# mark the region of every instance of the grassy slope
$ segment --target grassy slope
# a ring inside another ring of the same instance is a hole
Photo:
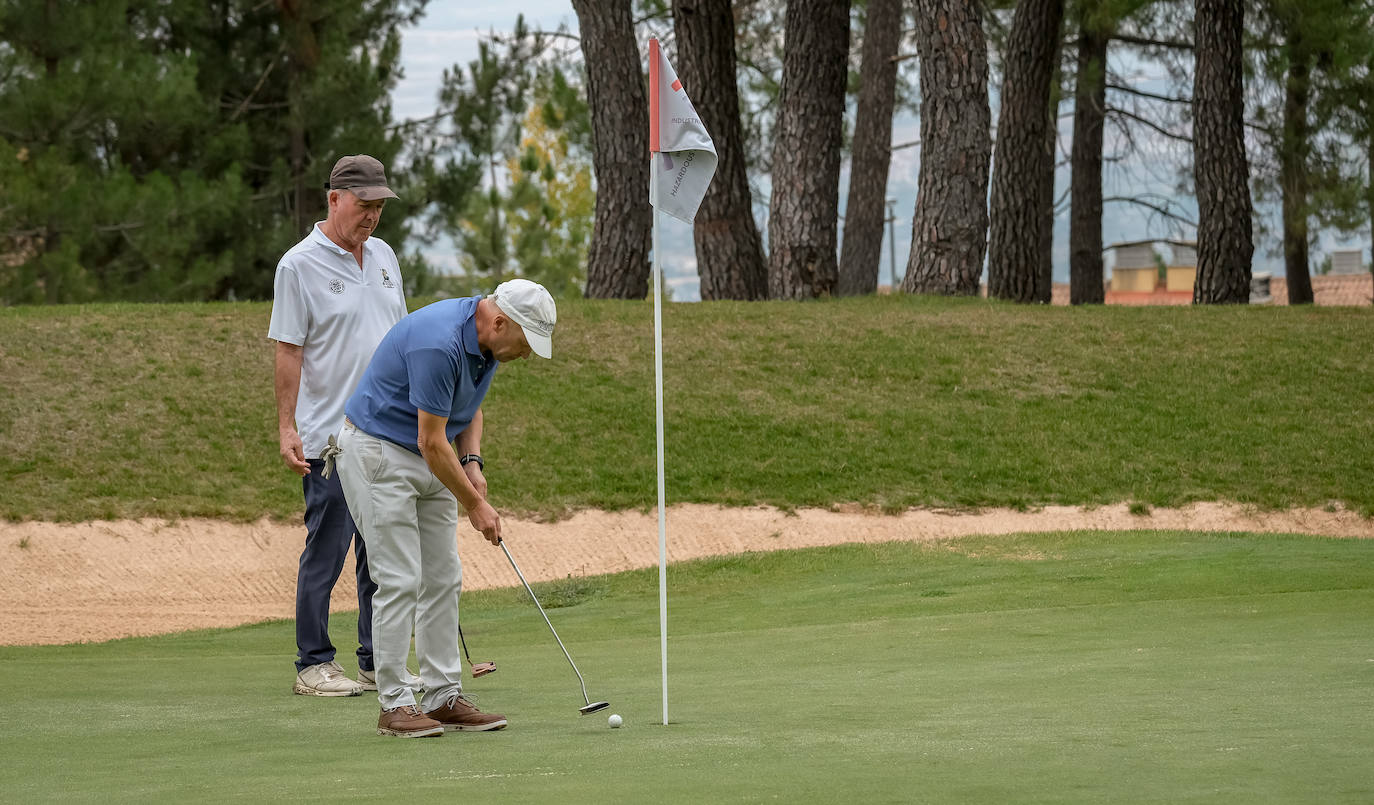
[[[502,802],[687,801],[1024,802],[1368,802],[1374,795],[1374,734],[1368,729],[1369,613],[1374,605],[1374,543],[1296,537],[1165,533],[1076,534],[971,539],[925,546],[899,543],[750,555],[689,563],[672,568],[672,727],[659,726],[656,588],[652,571],[542,585],[551,615],[598,698],[607,697],[628,726],[612,733],[601,716],[580,718],[577,683],[537,614],[516,588],[465,596],[464,627],[477,659],[496,659],[499,673],[470,683],[483,704],[512,718],[506,732],[413,742],[374,737],[376,699],[313,700],[289,694],[291,625],[282,623],[88,646],[0,648],[0,707],[8,724],[0,738],[0,789],[15,801],[162,801],[313,798],[344,801],[452,796]],[[352,629],[345,616],[335,620],[336,636]]]
[[[669,306],[665,313],[668,482],[670,500],[796,506],[857,502],[881,507],[1076,504],[1138,500],[1159,506],[1222,498],[1276,507],[1337,502],[1374,512],[1374,413],[1374,357],[1368,348],[1374,310],[1320,308],[1031,308],[969,300],[888,297],[813,303],[719,303]],[[147,516],[294,517],[301,507],[299,487],[276,457],[266,304],[0,309],[1,517],[71,520]],[[504,367],[488,399],[486,444],[493,500],[507,510],[550,514],[581,507],[632,508],[653,505],[654,469],[651,309],[641,302],[562,302],[555,361]]]

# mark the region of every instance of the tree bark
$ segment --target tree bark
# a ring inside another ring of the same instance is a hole
[[[849,26],[849,0],[792,0],[786,10],[783,74],[779,90],[778,113],[773,155],[772,192],[769,221],[769,296],[778,299],[801,299],[832,295],[837,284],[838,184],[847,70]]]
[[[1244,143],[1243,113],[1242,42],[1245,0],[1195,0],[1197,59],[1194,87],[1194,171],[1199,210],[1198,241],[1198,268],[1193,297],[1194,304],[1248,303],[1253,251],[1252,230],[1252,204],[1248,184],[1249,172]]]
[[[41,248],[45,258],[40,261],[46,303],[50,305],[56,304],[62,300],[61,273],[55,258],[49,257],[58,253],[61,247],[61,233],[58,220],[50,216],[46,222],[41,241]],[[51,85],[56,83],[59,72],[59,59],[56,53],[50,50],[43,54],[46,81]],[[46,0],[44,24],[50,31],[58,24],[59,14],[57,0]],[[57,140],[54,135],[50,144],[57,145]]]
[[[1103,207],[1102,174],[1105,110],[1105,72],[1109,33],[1085,24],[1080,28],[1075,97],[1074,133],[1072,151],[1070,246],[1070,304],[1103,304],[1105,300],[1102,225]]]
[[[1280,149],[1280,178],[1282,190],[1283,234],[1288,300],[1290,305],[1314,303],[1309,264],[1307,204],[1308,188],[1307,162],[1310,136],[1307,116],[1310,91],[1310,66],[1299,26],[1289,23],[1286,46],[1289,56],[1289,66],[1285,84],[1284,123],[1282,142]]]
[[[290,163],[292,178],[292,206],[297,236],[305,236],[323,210],[322,197],[322,182],[310,183],[311,161],[307,128],[311,112],[306,103],[306,86],[319,61],[319,46],[315,33],[309,0],[277,0],[283,28],[289,33],[290,49],[287,57],[288,75],[288,107],[287,121]]]
[[[1033,293],[1033,301],[1044,304],[1050,304],[1052,300],[1053,253],[1055,215],[1055,190],[1057,167],[1058,129],[1058,109],[1061,98],[1062,70],[1061,66],[1062,44],[1062,29],[1057,29],[1054,38],[1053,67],[1050,89],[1050,98],[1045,111],[1046,119],[1042,159],[1039,207],[1042,221],[1037,253],[1037,267],[1036,282]]]
[[[1007,46],[992,184],[989,256],[989,296],[1023,302],[1046,301],[1046,288],[1042,287],[1042,249],[1045,160],[1054,158],[1045,151],[1048,106],[1063,13],[1063,0],[1023,0],[1017,6]]]
[[[717,150],[718,168],[698,211],[693,232],[702,299],[760,300],[768,296],[767,268],[752,208],[740,114],[733,15],[730,0],[683,0],[674,4],[673,10],[678,52],[678,72],[698,113],[707,126]]]
[[[851,168],[841,250],[837,291],[839,295],[873,294],[877,288],[881,253],[897,71],[896,57],[900,46],[902,29],[902,0],[869,0],[862,50],[860,86],[852,148]]]
[[[591,298],[643,299],[647,293],[650,269],[651,209],[647,202],[649,178],[649,127],[646,85],[634,31],[630,0],[574,0],[573,6],[579,22],[581,48],[587,72],[587,91],[594,144],[593,165],[597,188],[593,234],[589,249],[585,295]]]
[[[983,27],[982,0],[917,0],[916,30],[922,100],[921,125],[921,158],[910,254],[902,287],[905,292],[948,295],[977,295],[987,244],[988,222],[987,203],[991,150],[987,47]]]

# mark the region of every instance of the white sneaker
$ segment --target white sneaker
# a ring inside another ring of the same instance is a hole
[[[298,673],[293,690],[295,694],[334,697],[360,696],[364,689],[362,685],[348,678],[336,661],[310,666]]]
[[[359,668],[357,681],[365,691],[374,691],[378,690],[375,675],[375,671],[367,671]],[[419,676],[407,668],[406,673],[408,678],[409,686],[417,690],[421,689],[423,685]]]

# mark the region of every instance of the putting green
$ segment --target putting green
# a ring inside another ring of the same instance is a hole
[[[1374,542],[1278,536],[1165,533],[1076,533],[844,547],[705,560],[670,567],[670,727],[660,725],[657,584],[652,571],[535,586],[595,697],[610,700],[610,710],[580,718],[578,682],[521,588],[473,594],[464,598],[464,629],[475,660],[496,660],[499,671],[467,685],[481,707],[508,715],[508,730],[412,741],[375,737],[376,699],[312,699],[290,695],[293,628],[286,622],[97,645],[0,649],[3,677],[0,782],[9,801],[376,799],[403,801],[419,796],[479,797],[496,802],[929,801],[1366,802],[1374,797],[1374,744],[1369,693],[1374,677]],[[354,626],[343,616],[332,624],[336,642]],[[607,729],[609,713],[624,715],[625,727]]]

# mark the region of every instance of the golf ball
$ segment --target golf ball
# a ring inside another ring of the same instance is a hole
[[[610,728],[618,728],[622,725],[623,721],[622,717],[617,714],[611,714],[608,719],[608,724]]]

